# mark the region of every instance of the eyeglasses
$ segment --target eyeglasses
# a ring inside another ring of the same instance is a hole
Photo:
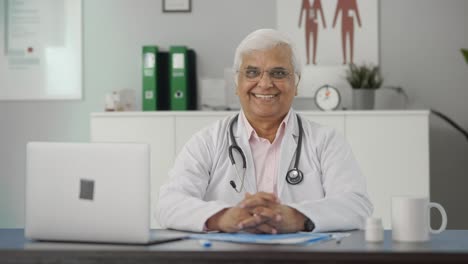
[[[247,68],[237,71],[240,72],[245,79],[250,82],[256,82],[260,81],[263,77],[263,73],[267,72],[270,79],[274,82],[282,82],[287,80],[290,78],[291,74],[287,69],[281,68],[275,68],[268,70],[261,70],[258,68]]]

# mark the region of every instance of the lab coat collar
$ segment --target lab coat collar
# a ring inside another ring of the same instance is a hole
[[[278,173],[277,177],[277,193],[280,198],[285,185],[287,184],[286,179],[286,175],[289,170],[294,166],[295,157],[295,153],[297,148],[297,143],[299,135],[299,129],[297,115],[293,109],[290,110],[290,115],[283,140],[281,144],[280,153],[280,164]],[[304,137],[302,143],[304,145]]]
[[[233,129],[234,133],[234,137],[235,137],[238,145],[242,150],[245,156],[246,162],[246,169],[244,183],[244,187],[243,191],[248,192],[252,194],[257,192],[256,180],[255,173],[255,169],[252,155],[249,143],[249,138],[246,131],[244,122],[243,118],[239,116],[235,125]]]
[[[289,114],[289,118],[286,127],[285,136],[288,135],[296,137],[300,136],[299,135],[299,131],[297,119],[297,115],[295,111],[291,108]]]

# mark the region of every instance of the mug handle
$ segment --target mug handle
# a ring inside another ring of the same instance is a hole
[[[434,234],[438,234],[445,230],[446,229],[447,221],[447,216],[446,212],[442,206],[440,204],[431,202],[429,204],[429,209],[434,208],[438,209],[441,214],[442,218],[442,222],[440,228],[436,230],[432,229],[432,228],[430,225],[429,228],[431,233]]]

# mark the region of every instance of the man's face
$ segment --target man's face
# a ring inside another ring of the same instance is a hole
[[[264,51],[253,51],[243,55],[242,63],[238,75],[238,83],[236,92],[239,97],[242,108],[247,118],[252,119],[265,118],[274,120],[283,118],[288,112],[292,104],[294,96],[297,95],[297,89],[295,83],[295,76],[291,59],[291,49],[287,46],[279,45]]]

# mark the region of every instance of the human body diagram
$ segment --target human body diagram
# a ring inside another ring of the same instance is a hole
[[[326,21],[321,0],[302,0],[298,25],[300,29],[304,20],[304,29],[306,58],[306,64],[312,64],[316,65],[318,56],[317,51],[318,41],[319,39],[320,19],[324,30],[326,27]],[[355,47],[354,43],[355,29],[355,20],[360,29],[362,26],[357,0],[338,0],[334,14],[332,28],[335,28],[340,17],[341,19],[341,37],[342,59],[342,64],[354,63],[354,51]],[[349,58],[348,53],[348,42],[349,44]]]

